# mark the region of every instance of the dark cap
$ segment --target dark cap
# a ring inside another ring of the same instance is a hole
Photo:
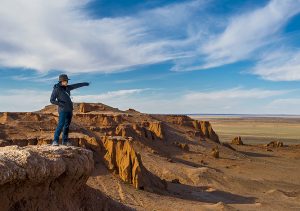
[[[70,80],[66,74],[63,74],[59,75],[59,81],[66,81]]]

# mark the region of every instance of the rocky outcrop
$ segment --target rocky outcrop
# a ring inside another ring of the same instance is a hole
[[[78,195],[78,191],[84,187],[86,182],[94,167],[93,155],[91,151],[85,149],[74,147],[55,147],[44,145],[42,146],[29,146],[25,147],[13,146],[0,147],[0,198],[1,210],[80,210],[82,203]]]
[[[173,144],[178,147],[186,151],[189,151],[189,145],[185,143],[174,142]]]
[[[107,167],[116,174],[118,174],[122,180],[133,185],[136,189],[141,189],[153,192],[160,192],[166,188],[166,183],[156,176],[150,172],[143,166],[140,154],[137,153],[133,147],[130,140],[119,136],[112,137],[104,136],[103,139],[104,146],[106,153],[104,156],[104,160]]]
[[[202,121],[194,120],[193,123],[193,127],[194,125],[195,129],[200,131],[203,137],[207,138],[217,143],[220,143],[218,135],[216,134],[211,125],[209,121]]]
[[[85,103],[80,103],[79,108],[79,112],[83,113],[87,113],[88,112],[93,111],[94,107],[89,104]]]
[[[80,113],[76,113],[74,116],[75,119],[79,120],[82,125],[90,126],[103,127],[110,127],[115,126],[115,128],[118,124],[123,123],[123,119],[121,115],[115,114],[117,115],[109,114],[98,114]]]
[[[272,141],[265,146],[270,147],[283,147],[283,145],[284,147],[283,142],[279,141]]]
[[[167,121],[173,123],[171,124],[176,124],[181,126],[192,127],[193,127],[193,119],[185,115],[170,115],[167,117]]]
[[[120,111],[119,109],[111,107],[101,103],[74,103],[74,110],[77,112],[86,113],[94,111],[112,111],[116,112]]]
[[[150,136],[149,134],[145,134],[145,137],[147,137],[151,136],[153,140],[158,138],[163,139],[164,137],[164,124],[160,121],[145,121],[143,122],[142,123],[142,127],[143,127],[150,132]]]
[[[216,147],[212,148],[211,153],[211,155],[215,158],[219,158],[219,149],[216,145]]]
[[[159,139],[164,139],[164,127],[163,123],[158,121],[156,122],[151,122],[145,121],[141,123],[125,124],[119,124],[116,128],[114,133],[108,134],[111,135],[121,136],[125,138],[128,137],[133,137],[137,140],[143,138],[154,140]]]
[[[239,145],[244,145],[244,144],[241,137],[239,136],[235,137],[231,142],[232,144]]]

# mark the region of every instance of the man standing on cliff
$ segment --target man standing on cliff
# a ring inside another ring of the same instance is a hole
[[[59,82],[53,86],[53,91],[50,98],[50,102],[55,105],[58,105],[59,120],[54,135],[54,139],[51,145],[58,146],[59,139],[62,129],[63,131],[62,140],[62,144],[64,145],[71,146],[71,144],[68,140],[69,127],[72,119],[73,111],[73,102],[72,102],[70,97],[71,93],[70,92],[71,90],[85,86],[89,86],[91,84],[87,82],[68,85],[68,81],[70,80],[66,74],[61,74],[59,77]]]

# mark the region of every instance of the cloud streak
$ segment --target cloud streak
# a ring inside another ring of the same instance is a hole
[[[212,68],[241,61],[250,60],[256,60],[260,58],[259,55],[271,46],[276,45],[281,36],[283,36],[281,32],[285,24],[294,16],[300,12],[300,0],[288,0],[284,1],[276,0],[272,0],[263,7],[244,13],[235,15],[229,18],[229,21],[226,25],[225,29],[219,34],[209,33],[207,38],[204,37],[205,42],[201,42],[201,44],[195,52],[194,59],[179,61],[172,69],[176,71],[187,71]]]
[[[264,55],[261,59],[251,71],[251,73],[252,73],[261,77],[266,80],[277,81],[299,81],[300,79],[300,50],[298,49],[292,49],[290,50],[280,50],[272,52],[268,52],[270,53]]]
[[[237,113],[265,114],[267,113],[280,114],[295,112],[300,100],[295,101],[289,100],[282,100],[285,95],[296,90],[285,90],[249,89],[238,87],[225,90],[218,90],[203,92],[168,93],[151,89],[129,89],[117,90],[91,95],[80,95],[76,93],[72,97],[74,102],[99,102],[125,110],[129,108],[133,108],[139,111],[149,113]],[[45,106],[50,104],[49,99],[52,92],[44,91],[19,89],[21,90],[10,90],[0,94],[0,111],[30,111],[42,109]],[[292,110],[287,109],[289,102],[294,102]]]
[[[46,3],[41,0],[32,0],[25,2],[21,0],[13,0],[15,1],[4,0],[0,9],[0,31],[1,35],[0,42],[0,65],[8,67],[18,67],[35,69],[41,72],[46,72],[50,70],[62,70],[68,72],[114,72],[142,65],[157,63],[169,60],[178,57],[177,53],[169,52],[163,49],[168,45],[168,40],[162,39],[158,39],[152,40],[148,38],[147,28],[136,18],[130,17],[91,19],[82,8],[90,1],[70,0],[54,0]]]
[[[288,57],[280,62],[265,59],[265,52],[278,51],[279,41],[285,35],[281,32],[290,19],[300,12],[300,0],[272,0],[263,6],[255,9],[251,8],[243,13],[235,13],[228,15],[221,15],[210,12],[209,8],[214,1],[194,0],[170,4],[165,6],[138,12],[127,16],[115,17],[92,18],[84,8],[92,0],[54,0],[46,2],[41,0],[31,0],[25,2],[21,0],[2,0],[0,11],[0,66],[15,68],[27,68],[36,70],[41,74],[46,74],[52,70],[57,70],[72,73],[79,73],[94,72],[109,73],[132,70],[141,66],[166,62],[174,62],[173,71],[188,71],[214,68],[241,61],[249,61],[258,62],[253,73],[267,80],[300,80],[299,71],[299,63],[293,60],[298,60],[298,52],[292,59]],[[16,80],[27,79],[18,76]],[[288,42],[282,41],[284,45],[288,45]],[[44,80],[36,78],[36,81]],[[296,52],[291,50],[291,54]]]

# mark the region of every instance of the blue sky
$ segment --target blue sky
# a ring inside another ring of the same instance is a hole
[[[69,83],[91,82],[91,86],[72,91],[73,102],[99,102],[123,109],[133,108],[143,112],[156,113],[215,113],[274,114],[300,114],[300,0],[192,0],[188,1],[154,0],[111,1],[107,0],[53,0],[49,1],[35,0],[24,1],[20,0],[3,0],[0,10],[0,111],[32,111],[40,109],[49,104],[50,95],[60,73],[67,73],[71,79]]]

